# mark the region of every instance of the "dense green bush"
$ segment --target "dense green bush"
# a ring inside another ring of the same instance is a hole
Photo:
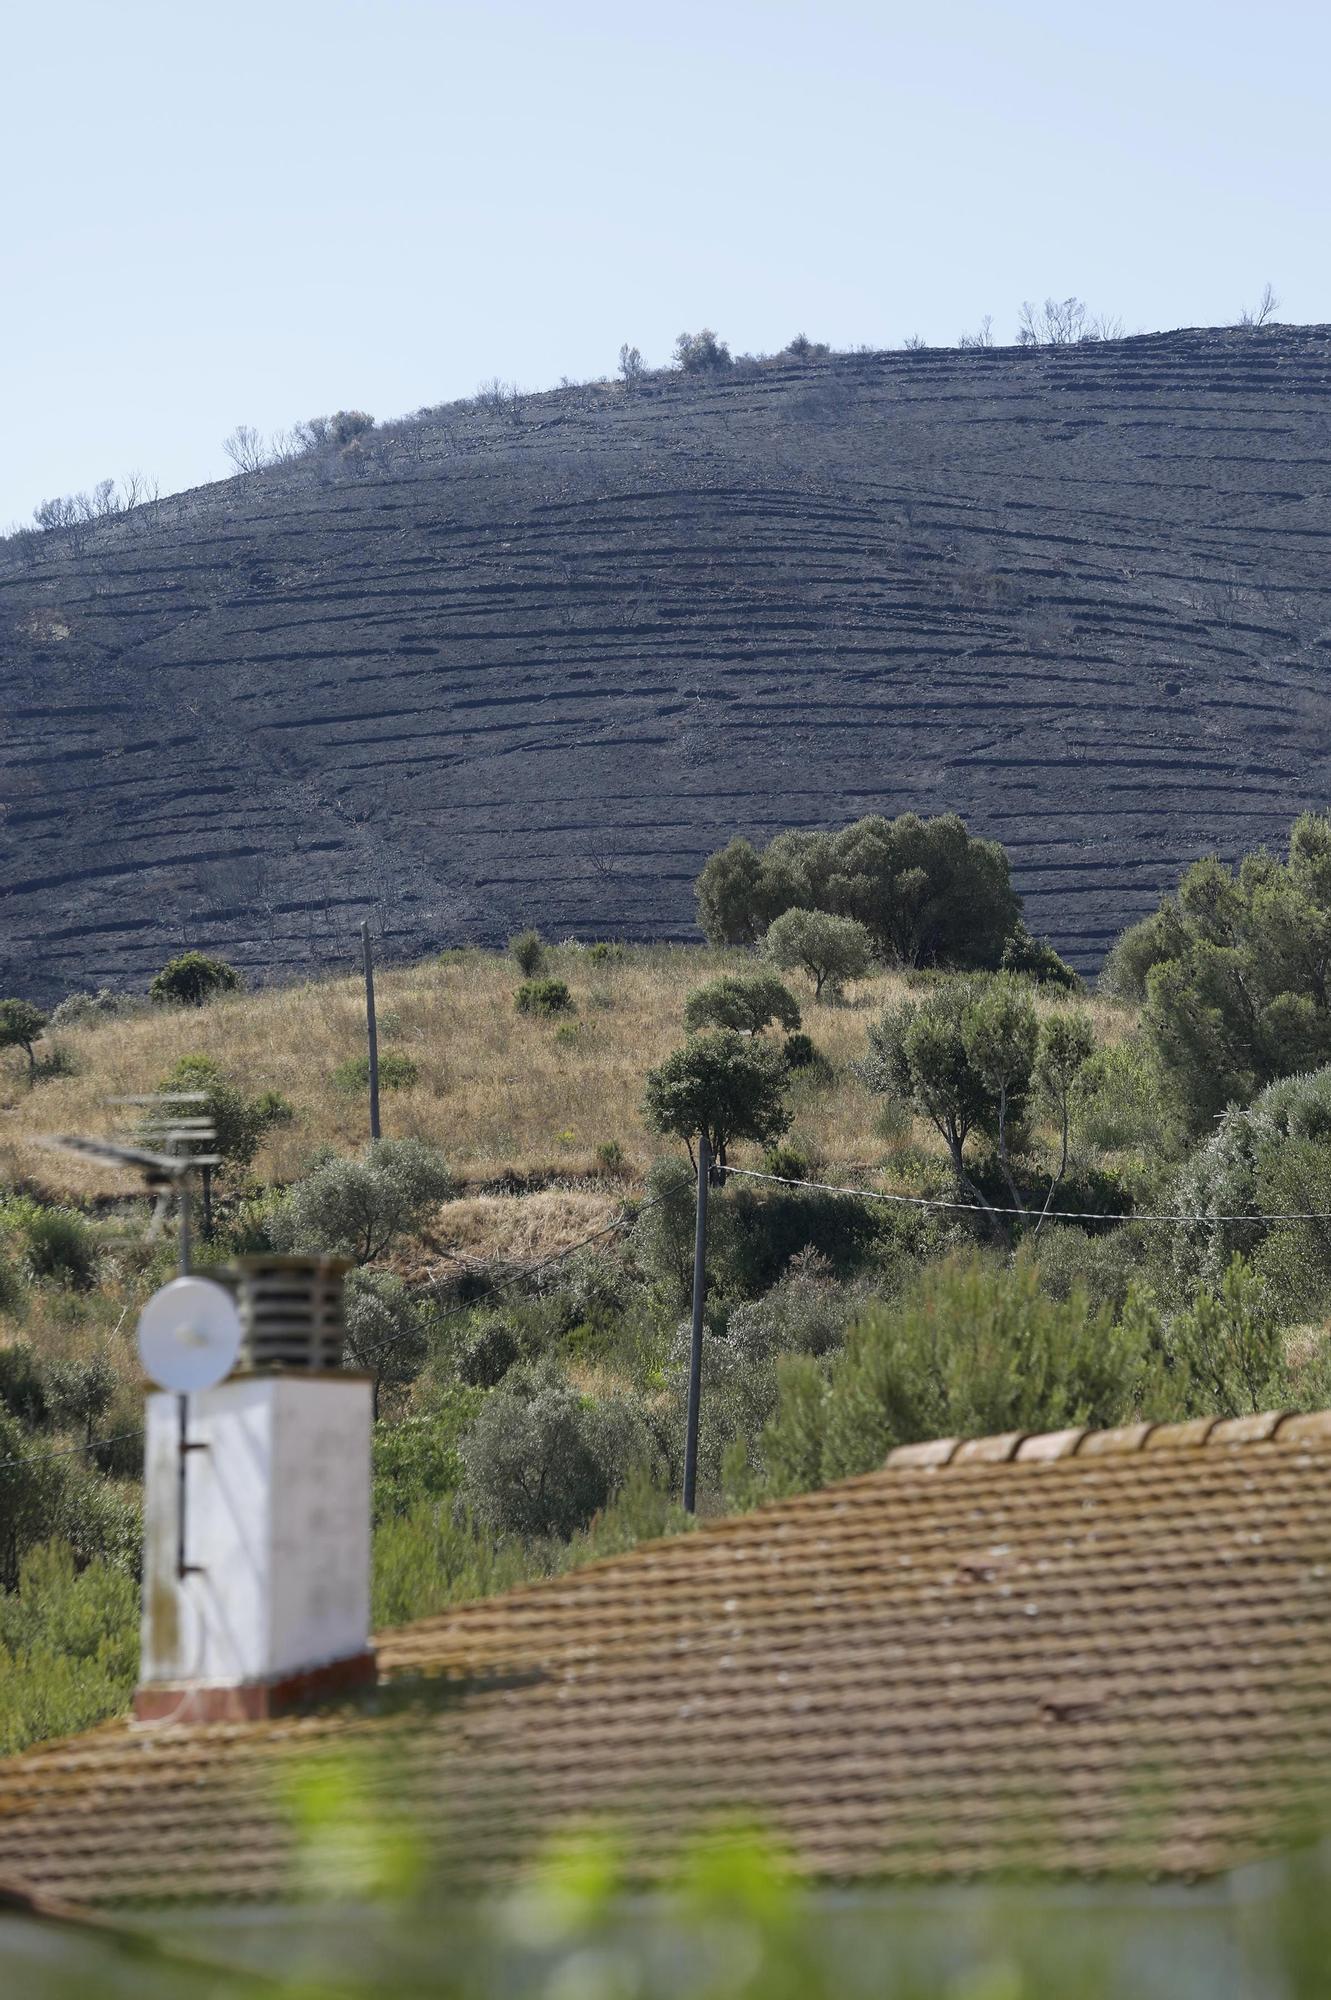
[[[78,1290],[89,1290],[97,1276],[99,1256],[97,1238],[85,1218],[73,1209],[44,1205],[28,1196],[17,1196],[0,1205],[0,1239],[12,1245],[23,1272],[34,1281],[46,1280]]]
[[[82,1434],[85,1442],[91,1444],[97,1425],[108,1409],[115,1394],[118,1378],[114,1368],[104,1351],[84,1357],[52,1361],[45,1371],[46,1395],[51,1417],[59,1427]]]
[[[760,855],[748,841],[737,838],[707,861],[696,885],[700,923],[713,944],[754,942],[787,910],[803,909],[856,919],[866,927],[881,958],[906,965],[995,968],[1020,916],[1020,901],[1011,885],[1008,857],[997,843],[972,838],[955,814],[925,821],[910,813],[892,822],[874,815],[833,834],[791,831],[777,836]]]
[[[294,1105],[280,1090],[269,1088],[260,1093],[253,1101],[253,1112],[265,1129],[290,1125],[294,1123],[297,1115]]]
[[[1218,1288],[1203,1286],[1189,1305],[1173,1317],[1167,1328],[1167,1351],[1175,1364],[1177,1383],[1189,1415],[1236,1416],[1289,1407],[1292,1399],[1282,1333],[1269,1290],[1243,1259],[1235,1255]]]
[[[500,1533],[566,1539],[578,1528],[585,1527],[647,1455],[648,1443],[641,1419],[626,1401],[616,1398],[593,1399],[580,1395],[551,1360],[528,1370],[512,1370],[501,1385],[490,1392],[461,1449],[465,1465],[464,1495],[476,1518]]]
[[[372,1377],[374,1415],[378,1416],[381,1389],[385,1386],[400,1387],[412,1382],[423,1368],[428,1350],[428,1322],[422,1303],[395,1274],[361,1268],[349,1273],[345,1287],[345,1365]]]
[[[833,915],[821,910],[793,908],[783,911],[769,926],[763,942],[763,954],[780,969],[802,969],[814,983],[815,999],[823,997],[825,989],[829,999],[839,999],[846,982],[866,976],[873,963],[873,938],[864,924],[854,917]]]
[[[30,1343],[19,1341],[0,1349],[0,1409],[27,1427],[38,1427],[46,1422],[49,1413],[44,1377]]]
[[[1280,1079],[1263,1090],[1249,1108],[1231,1107],[1181,1169],[1169,1195],[1169,1206],[1186,1219],[1174,1225],[1171,1248],[1174,1277],[1183,1293],[1202,1283],[1218,1288],[1237,1253],[1251,1258],[1289,1318],[1322,1316],[1331,1302],[1331,1223],[1316,1219],[1275,1223],[1257,1218],[1284,1215],[1314,1217],[1331,1213],[1331,1067],[1311,1074]]]
[[[514,992],[515,1009],[521,1014],[534,1016],[549,1017],[573,1011],[573,1003],[569,988],[564,981],[553,978],[541,978],[523,982]]]
[[[240,990],[244,982],[238,972],[225,961],[196,951],[187,951],[167,963],[149,984],[149,998],[156,1004],[200,1006],[221,994]]]
[[[359,1159],[329,1156],[293,1187],[287,1199],[271,1220],[270,1233],[275,1247],[306,1252],[344,1251],[362,1265],[384,1254],[396,1240],[417,1230],[435,1208],[455,1193],[448,1167],[437,1150],[419,1139],[382,1140]]]
[[[1131,997],[1145,997],[1143,1030],[1193,1132],[1201,1132],[1229,1103],[1248,1104],[1268,1082],[1331,1062],[1331,989],[1326,976],[1327,951],[1331,946],[1331,820],[1307,813],[1293,824],[1285,862],[1263,851],[1249,854],[1235,872],[1213,859],[1199,861],[1185,872],[1176,895],[1118,940],[1106,971],[1108,984]]]
[[[377,1071],[379,1088],[384,1091],[414,1087],[419,1079],[419,1069],[415,1060],[400,1051],[380,1050]],[[350,1094],[368,1089],[370,1077],[368,1053],[364,1053],[345,1059],[333,1072],[333,1086],[339,1091]]]
[[[688,993],[683,1020],[687,1031],[696,1032],[708,1029],[728,1029],[751,1034],[760,1033],[773,1023],[790,1032],[801,1028],[801,1011],[793,995],[777,977],[768,974],[746,977],[724,976]]]
[[[252,1100],[224,1074],[219,1064],[204,1054],[189,1054],[181,1057],[157,1085],[162,1093],[197,1093],[202,1101],[182,1107],[191,1115],[209,1118],[215,1135],[207,1150],[220,1156],[222,1164],[216,1171],[219,1176],[242,1177],[251,1166],[267,1129],[273,1122],[281,1122],[281,1106],[286,1102],[272,1091]]]
[[[138,1587],[125,1568],[98,1559],[80,1569],[69,1544],[56,1540],[31,1549],[20,1564],[16,1589],[0,1596],[0,1755],[11,1755],[33,1741],[75,1733],[126,1707],[138,1670]]]
[[[927,1439],[1055,1429],[1078,1422],[1103,1427],[1127,1420],[1160,1385],[1154,1320],[1131,1300],[1120,1318],[1075,1287],[1060,1301],[1041,1289],[1037,1261],[1025,1253],[1009,1263],[971,1252],[923,1269],[897,1304],[871,1307],[860,1316],[826,1378],[814,1360],[790,1361],[780,1370],[780,1409],[763,1437],[762,1452],[775,1488],[791,1491],[879,1467],[895,1445]]]
[[[812,1248],[843,1280],[870,1268],[883,1275],[894,1270],[902,1254],[896,1233],[901,1224],[872,1202],[728,1179],[710,1198],[707,1255],[708,1287],[713,1298],[734,1303],[759,1297],[780,1279],[800,1254]],[[648,1177],[647,1198],[633,1229],[633,1249],[645,1276],[657,1287],[674,1312],[684,1307],[691,1298],[696,1188],[694,1175],[682,1160],[656,1161]]]
[[[409,1513],[423,1503],[440,1501],[459,1490],[464,1469],[458,1442],[477,1416],[482,1397],[474,1390],[454,1387],[433,1397],[428,1411],[374,1426],[372,1454],[372,1505],[375,1524]]]
[[[1037,983],[1061,987],[1069,991],[1080,991],[1083,985],[1081,978],[1061,957],[1048,940],[1036,939],[1030,932],[1023,920],[1019,918],[1004,945],[999,970],[1032,979]]]

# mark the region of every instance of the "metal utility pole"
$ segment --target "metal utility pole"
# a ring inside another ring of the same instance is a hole
[[[712,1157],[706,1132],[699,1135],[697,1162],[697,1194],[690,1362],[686,1430],[683,1506],[690,1513],[695,1512],[697,1458],[702,1362],[703,1315],[705,1298],[705,1258],[708,1190]]]
[[[361,932],[366,995],[366,1010],[368,1049],[368,1071],[371,1141],[378,1141],[380,1137],[380,1123],[378,1057],[372,950],[369,919],[362,921]]]

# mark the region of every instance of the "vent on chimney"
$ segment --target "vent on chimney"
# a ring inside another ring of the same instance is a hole
[[[234,1293],[242,1324],[242,1344],[237,1371],[260,1372],[274,1369],[331,1372],[341,1369],[344,1345],[343,1282],[352,1262],[339,1256],[266,1255],[244,1256],[214,1275]]]

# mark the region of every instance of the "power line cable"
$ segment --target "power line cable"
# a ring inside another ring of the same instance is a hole
[[[958,1211],[978,1216],[999,1215],[1056,1220],[1082,1220],[1096,1222],[1133,1222],[1214,1224],[1233,1223],[1331,1222],[1331,1212],[1308,1212],[1217,1214],[1198,1212],[1136,1212],[1041,1210],[1033,1205],[1030,1209],[927,1197],[912,1196],[796,1178],[724,1165],[717,1168],[718,1173],[767,1183],[916,1208]]]
[[[91,1440],[85,1443],[13,1457],[0,1461],[0,1469],[96,1450],[101,1446],[140,1437],[141,1431],[136,1430]]]

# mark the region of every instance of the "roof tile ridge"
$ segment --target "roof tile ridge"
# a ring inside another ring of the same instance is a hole
[[[897,1472],[944,1469],[952,1465],[1045,1462],[1074,1457],[1085,1458],[1153,1451],[1272,1442],[1297,1443],[1331,1440],[1331,1408],[1313,1412],[1267,1411],[1240,1416],[1209,1416],[1166,1422],[1146,1420],[1109,1428],[1071,1427],[1042,1433],[1017,1431],[970,1439],[943,1437],[896,1446],[888,1453],[883,1470]]]

